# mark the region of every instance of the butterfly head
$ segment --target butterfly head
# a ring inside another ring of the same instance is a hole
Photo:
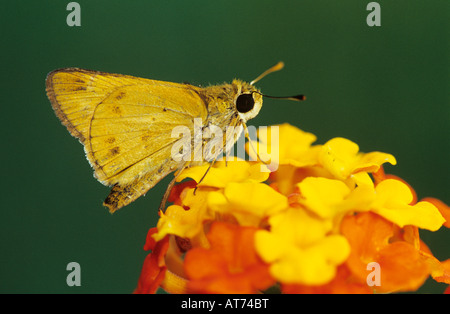
[[[259,112],[262,106],[262,95],[258,89],[252,85],[246,82],[243,82],[238,80],[234,80],[232,84],[235,85],[237,92],[235,96],[234,102],[236,110],[242,120],[245,122],[255,117]]]
[[[261,74],[255,79],[249,83],[243,82],[238,80],[234,80],[232,84],[235,86],[235,90],[237,91],[234,103],[235,103],[236,109],[242,120],[245,122],[255,117],[259,112],[262,106],[262,100],[263,96],[270,98],[286,99],[300,101],[307,99],[304,95],[299,95],[283,97],[279,97],[273,96],[263,95],[258,89],[254,87],[254,84],[270,73],[281,70],[284,66],[284,62],[279,62]]]

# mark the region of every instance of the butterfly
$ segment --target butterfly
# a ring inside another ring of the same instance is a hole
[[[230,83],[205,87],[140,78],[126,75],[108,73],[77,68],[68,68],[58,69],[49,73],[46,79],[46,92],[57,117],[73,136],[79,139],[84,148],[88,160],[94,171],[94,175],[102,184],[113,187],[103,204],[112,213],[136,200],[172,172],[180,173],[183,169],[209,161],[213,161],[229,149],[246,126],[246,122],[258,114],[262,106],[262,93],[253,84],[269,73],[282,69],[284,65],[281,61],[264,72],[250,83],[235,79]],[[198,126],[204,133],[214,126],[225,132],[227,127],[233,127],[238,130],[232,138],[221,139],[214,151],[200,160],[184,157],[191,157],[213,143],[211,138],[189,138],[193,148],[184,152],[179,152],[183,158],[173,158],[173,147],[180,139],[173,136],[173,130],[178,126],[184,126],[194,135]],[[171,189],[175,183],[176,175],[166,191],[161,204],[165,204]],[[302,95],[288,97],[268,97],[301,100],[306,98]]]

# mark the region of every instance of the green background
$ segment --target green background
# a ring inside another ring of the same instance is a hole
[[[111,216],[101,205],[110,190],[94,179],[81,145],[71,137],[55,116],[45,93],[45,76],[53,69],[71,66],[156,79],[205,85],[229,81],[236,77],[249,81],[281,59],[286,63],[285,69],[263,79],[256,85],[269,95],[305,94],[309,99],[304,103],[266,99],[259,116],[249,123],[257,126],[288,122],[317,135],[319,144],[337,136],[346,137],[359,144],[362,151],[382,151],[392,153],[398,160],[398,166],[388,166],[387,171],[403,177],[416,189],[419,197],[434,196],[449,204],[450,116],[450,0],[416,1],[381,1],[381,27],[369,27],[366,23],[368,1],[355,0],[337,1],[162,1],[77,1],[81,6],[81,27],[69,27],[66,23],[68,1],[2,1],[0,15],[1,49],[1,144],[0,279],[0,293],[128,293],[134,290],[145,255],[143,247],[147,231],[157,220],[157,208],[169,178],[131,205]],[[440,260],[450,258],[450,231],[442,229],[435,233],[420,231],[423,238]],[[81,287],[68,287],[66,265],[73,260],[81,265]],[[420,292],[442,292],[446,286],[428,281]]]

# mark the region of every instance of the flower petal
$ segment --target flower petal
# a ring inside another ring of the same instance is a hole
[[[265,165],[259,162],[251,162],[236,160],[232,161],[219,161],[215,162],[213,167],[208,170],[210,164],[205,164],[201,166],[198,166],[185,169],[177,178],[177,183],[188,177],[194,179],[197,183],[204,177],[202,181],[198,185],[198,187],[211,187],[222,188],[231,182],[262,182],[268,179],[269,175],[269,171],[263,171]],[[204,176],[207,170],[209,172]]]
[[[268,267],[256,254],[254,247],[254,234],[258,229],[251,227],[244,227],[221,222],[216,222],[211,225],[211,228],[207,236],[210,243],[210,249],[200,248],[195,248],[187,252],[185,259],[185,272],[189,279],[188,288],[192,291],[199,293],[255,293],[268,288],[275,282],[269,274]]]
[[[319,177],[308,177],[297,185],[303,198],[298,201],[307,208],[321,217],[325,219],[331,219],[341,216],[349,211],[367,211],[375,196],[374,194],[373,187],[364,185],[359,186],[352,190],[343,182],[339,180],[330,179]]]
[[[288,207],[288,201],[287,197],[279,193],[266,184],[245,182],[247,183],[229,183],[223,191],[210,192],[208,196],[208,204],[212,211],[231,215],[236,218],[240,225],[247,226],[259,226],[261,220],[279,211]]]
[[[270,271],[273,277],[284,283],[311,284],[316,285],[323,284],[332,280],[336,272],[336,267],[345,261],[349,253],[349,247],[345,238],[340,235],[327,235],[332,226],[331,223],[314,218],[310,216],[301,209],[289,209],[271,217],[269,223],[271,227],[270,231],[262,230],[257,232],[255,238],[255,245],[258,252],[265,261],[271,264]]]
[[[392,179],[388,179],[380,182],[376,187],[376,199],[373,205],[373,211],[383,217],[395,223],[399,226],[402,227],[406,225],[413,225],[423,229],[434,231],[438,230],[445,221],[445,220],[434,205],[428,202],[419,202],[414,205],[409,205],[413,199],[413,195],[409,187],[400,181]]]
[[[319,162],[338,179],[343,180],[347,179],[352,174],[363,171],[368,172],[376,172],[384,162],[388,162],[394,165],[397,163],[393,155],[380,152],[362,153],[358,153],[359,149],[357,144],[345,138],[333,138],[323,145],[321,152],[319,154]]]
[[[428,197],[423,199],[421,200],[427,202],[428,202],[434,205],[439,211],[446,221],[444,224],[445,227],[450,228],[450,207],[440,200],[435,198]]]
[[[342,181],[317,177],[308,177],[298,184],[301,193],[304,198],[303,204],[310,210],[314,212],[323,218],[333,218],[337,212],[337,208],[341,203],[350,193],[350,189]]]
[[[170,234],[189,239],[193,242],[200,241],[201,244],[204,238],[203,223],[205,221],[213,218],[207,209],[206,201],[209,192],[199,189],[194,196],[194,189],[187,189],[185,196],[182,200],[182,206],[176,205],[169,206],[164,213],[160,212],[160,218],[157,225],[158,231],[153,237],[157,241]]]
[[[429,274],[429,269],[428,265],[421,256],[420,252],[413,244],[403,241],[394,239],[395,231],[395,225],[381,217],[371,212],[367,212],[345,217],[341,224],[341,232],[349,241],[351,248],[351,253],[346,263],[353,274],[360,282],[365,282],[368,275],[367,266],[370,263],[375,262],[380,265],[381,273],[381,286],[375,287],[377,291],[382,292],[405,291],[413,291],[420,287]]]
[[[144,294],[155,293],[158,288],[161,284],[164,278],[167,268],[164,261],[164,257],[169,247],[169,241],[168,237],[163,238],[162,240],[157,242],[152,239],[152,235],[156,232],[156,228],[151,228],[147,236],[147,241],[146,248],[153,251],[145,258],[140,277],[138,283],[137,287],[133,293],[140,294]]]
[[[265,161],[269,161],[273,164],[282,165],[292,165],[296,167],[302,167],[317,164],[317,157],[320,147],[311,147],[311,144],[316,141],[316,136],[311,133],[305,132],[289,124],[286,123],[278,126],[264,127],[260,127],[258,131],[258,141],[252,141],[251,145],[247,145],[247,150],[251,158],[256,159],[255,148],[260,158]]]

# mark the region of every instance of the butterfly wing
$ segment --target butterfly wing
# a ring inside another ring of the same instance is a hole
[[[47,94],[57,115],[73,136],[77,137],[84,146],[88,160],[94,169],[95,177],[104,184],[114,186],[104,204],[112,212],[128,204],[145,193],[170,172],[183,167],[184,163],[173,160],[171,156],[172,145],[180,139],[172,137],[172,129],[176,126],[186,126],[193,132],[194,118],[207,119],[207,108],[199,92],[199,88],[189,85],[151,80],[122,75],[73,68],[52,71],[47,78]]]

